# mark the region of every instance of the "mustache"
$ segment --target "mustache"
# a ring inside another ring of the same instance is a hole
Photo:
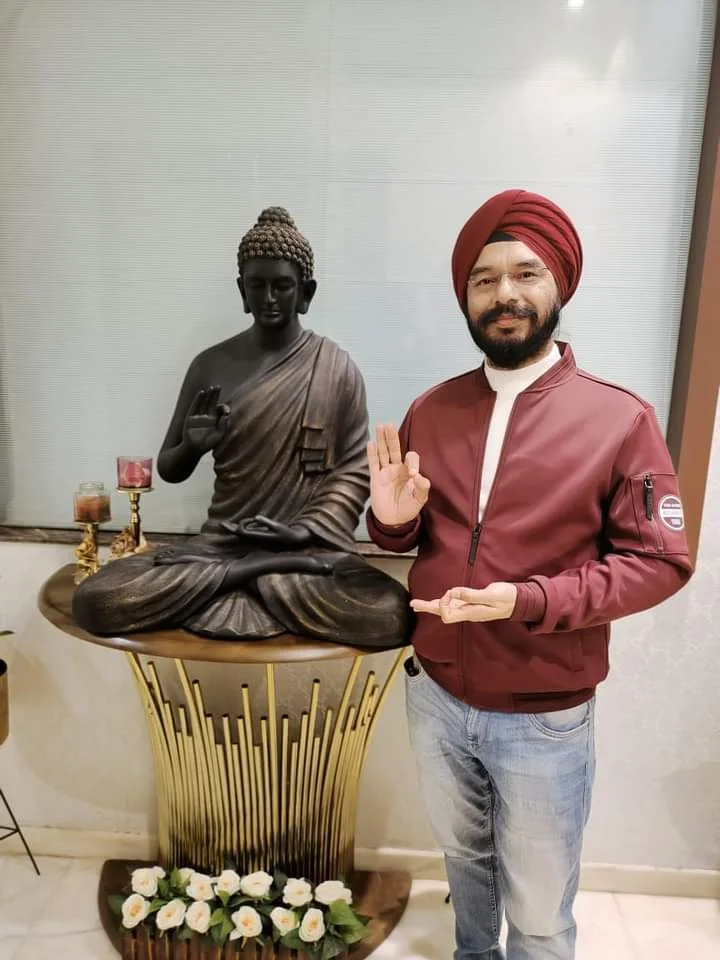
[[[478,322],[481,326],[485,327],[496,321],[501,317],[511,317],[519,319],[527,319],[533,322],[537,322],[538,318],[537,312],[531,307],[523,307],[515,305],[505,304],[507,305],[498,305],[486,311],[478,317]]]

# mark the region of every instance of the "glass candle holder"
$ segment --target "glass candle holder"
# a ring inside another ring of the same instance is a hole
[[[111,520],[110,495],[102,482],[81,482],[74,494],[74,521],[81,523],[104,523]]]
[[[117,457],[117,486],[124,490],[134,489],[143,490],[149,490],[152,486],[152,473],[153,459],[148,457]]]

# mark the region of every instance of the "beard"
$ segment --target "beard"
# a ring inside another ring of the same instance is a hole
[[[541,322],[536,311],[529,307],[521,307],[506,305],[500,305],[483,312],[476,320],[468,320],[468,326],[472,339],[494,367],[502,369],[514,369],[525,364],[540,354],[551,339],[558,325],[560,317],[560,305],[556,304],[545,319]],[[530,330],[524,335],[501,331],[491,334],[488,328],[501,317],[512,317],[528,320]]]

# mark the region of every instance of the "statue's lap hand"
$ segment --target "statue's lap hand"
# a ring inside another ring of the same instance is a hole
[[[216,562],[221,558],[190,551],[182,547],[173,547],[172,546],[162,548],[155,553],[153,557],[153,564],[158,566],[194,563],[207,563]]]

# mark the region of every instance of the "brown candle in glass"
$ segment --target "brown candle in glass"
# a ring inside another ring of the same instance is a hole
[[[106,491],[103,483],[97,482],[80,483],[74,497],[74,518],[76,522],[85,523],[103,523],[111,520],[110,494]]]

